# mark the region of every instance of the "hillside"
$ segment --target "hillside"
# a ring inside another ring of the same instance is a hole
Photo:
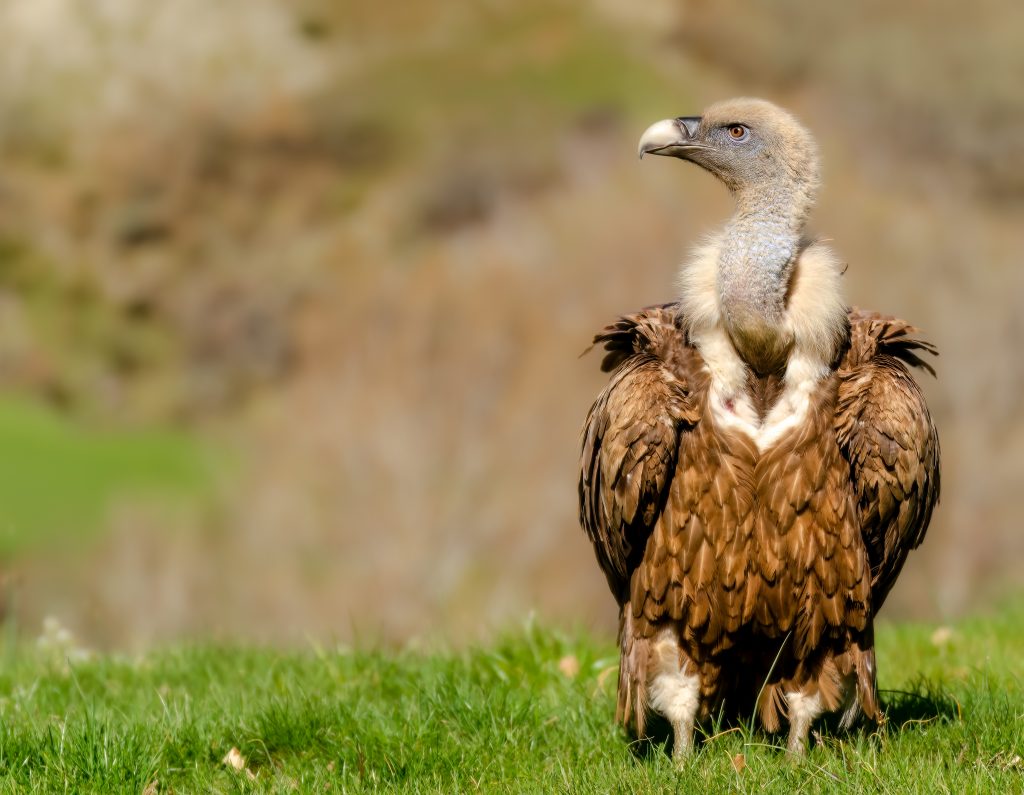
[[[690,2],[520,2],[389,4],[184,0],[157,10],[134,0],[41,0],[0,10],[0,377],[16,427],[43,412],[64,437],[45,449],[68,467],[32,466],[36,441],[11,437],[6,453],[17,494],[0,501],[7,613],[29,635],[52,613],[97,645],[121,647],[202,635],[300,643],[308,636],[372,634],[397,641],[435,631],[473,640],[535,608],[549,620],[610,629],[611,600],[576,521],[575,466],[581,418],[604,381],[594,357],[578,358],[593,332],[619,313],[673,297],[676,268],[688,247],[729,212],[729,200],[711,178],[675,163],[636,162],[635,139],[647,123],[734,94],[761,94],[793,108],[821,138],[827,179],[814,223],[849,264],[845,283],[850,302],[910,318],[940,347],[939,378],[924,384],[943,439],[944,495],[929,538],[886,607],[894,616],[951,617],[983,606],[1019,587],[1024,378],[1020,209],[1024,191],[1021,6],[1008,0],[982,0],[965,13],[955,2],[824,6]],[[143,456],[109,468],[104,450],[124,444]],[[107,473],[91,499],[79,499],[93,471]]]

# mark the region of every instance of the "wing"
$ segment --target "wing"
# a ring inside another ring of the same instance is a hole
[[[687,347],[683,333],[676,327],[673,306],[647,310],[621,319],[595,337],[595,344],[603,344],[607,352],[601,369],[614,371],[611,380],[590,410],[584,426],[579,484],[580,520],[595,549],[597,559],[620,606],[628,601],[630,576],[642,558],[648,537],[665,502],[667,488],[675,471],[681,429],[697,422],[697,410],[691,399],[686,362],[698,354]]]
[[[872,570],[872,611],[877,612],[895,582],[909,552],[923,541],[940,489],[939,440],[920,389],[907,366],[923,368],[934,375],[933,369],[920,355],[937,353],[932,344],[914,337],[917,329],[898,319],[853,311],[851,315],[851,345],[838,369],[841,377],[836,417],[836,429],[841,450],[850,465],[862,532]]]

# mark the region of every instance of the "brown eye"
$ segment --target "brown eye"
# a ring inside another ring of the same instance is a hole
[[[748,130],[745,126],[738,124],[733,124],[728,129],[728,133],[733,140],[738,141],[743,140],[747,135]]]

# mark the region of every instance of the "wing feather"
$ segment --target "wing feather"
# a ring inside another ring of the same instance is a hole
[[[934,370],[920,355],[937,355],[933,345],[916,337],[917,329],[895,318],[855,311],[851,313],[851,343],[839,369],[841,379],[836,416],[836,430],[841,450],[849,463],[858,506],[861,529],[871,567],[873,612],[880,608],[904,564],[907,554],[922,542],[940,492],[939,443],[937,433],[919,387],[908,367],[920,367],[934,375]]]
[[[595,342],[605,346],[604,369],[614,369],[611,380],[591,408],[584,427],[579,486],[580,521],[594,547],[597,559],[620,605],[629,600],[630,576],[642,557],[650,533],[667,500],[667,490],[676,469],[681,431],[698,420],[684,371],[672,364],[671,346],[685,346],[685,339],[675,326],[673,313],[667,308],[658,308],[620,319],[595,337]],[[663,594],[666,586],[660,579],[653,590]]]

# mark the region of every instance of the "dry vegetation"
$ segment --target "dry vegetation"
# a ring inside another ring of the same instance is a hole
[[[710,178],[672,163],[636,164],[634,138],[647,122],[738,93],[758,93],[794,107],[821,137],[828,172],[817,224],[850,263],[846,286],[852,302],[912,318],[941,347],[940,381],[926,385],[945,445],[944,496],[929,542],[912,560],[889,613],[942,614],[974,608],[1010,585],[1024,555],[1019,484],[1024,476],[1024,328],[1014,306],[1024,294],[1020,214],[1024,201],[1024,104],[1018,94],[1024,14],[1011,0],[975,2],[967,19],[952,2],[870,6],[649,2],[639,14],[625,2],[388,4],[186,0],[156,10],[133,0],[42,0],[0,11],[0,377],[9,388],[47,400],[89,423],[169,423],[236,451],[240,463],[221,479],[217,499],[184,517],[121,506],[98,541],[65,553],[43,548],[12,561],[25,624],[55,610],[89,639],[119,642],[204,631],[277,638],[359,632],[399,638],[445,630],[465,638],[535,607],[549,616],[608,626],[610,599],[576,522],[574,480],[579,424],[602,380],[594,358],[577,359],[593,331],[618,313],[672,297],[676,264],[690,242],[729,211],[728,200]]]

